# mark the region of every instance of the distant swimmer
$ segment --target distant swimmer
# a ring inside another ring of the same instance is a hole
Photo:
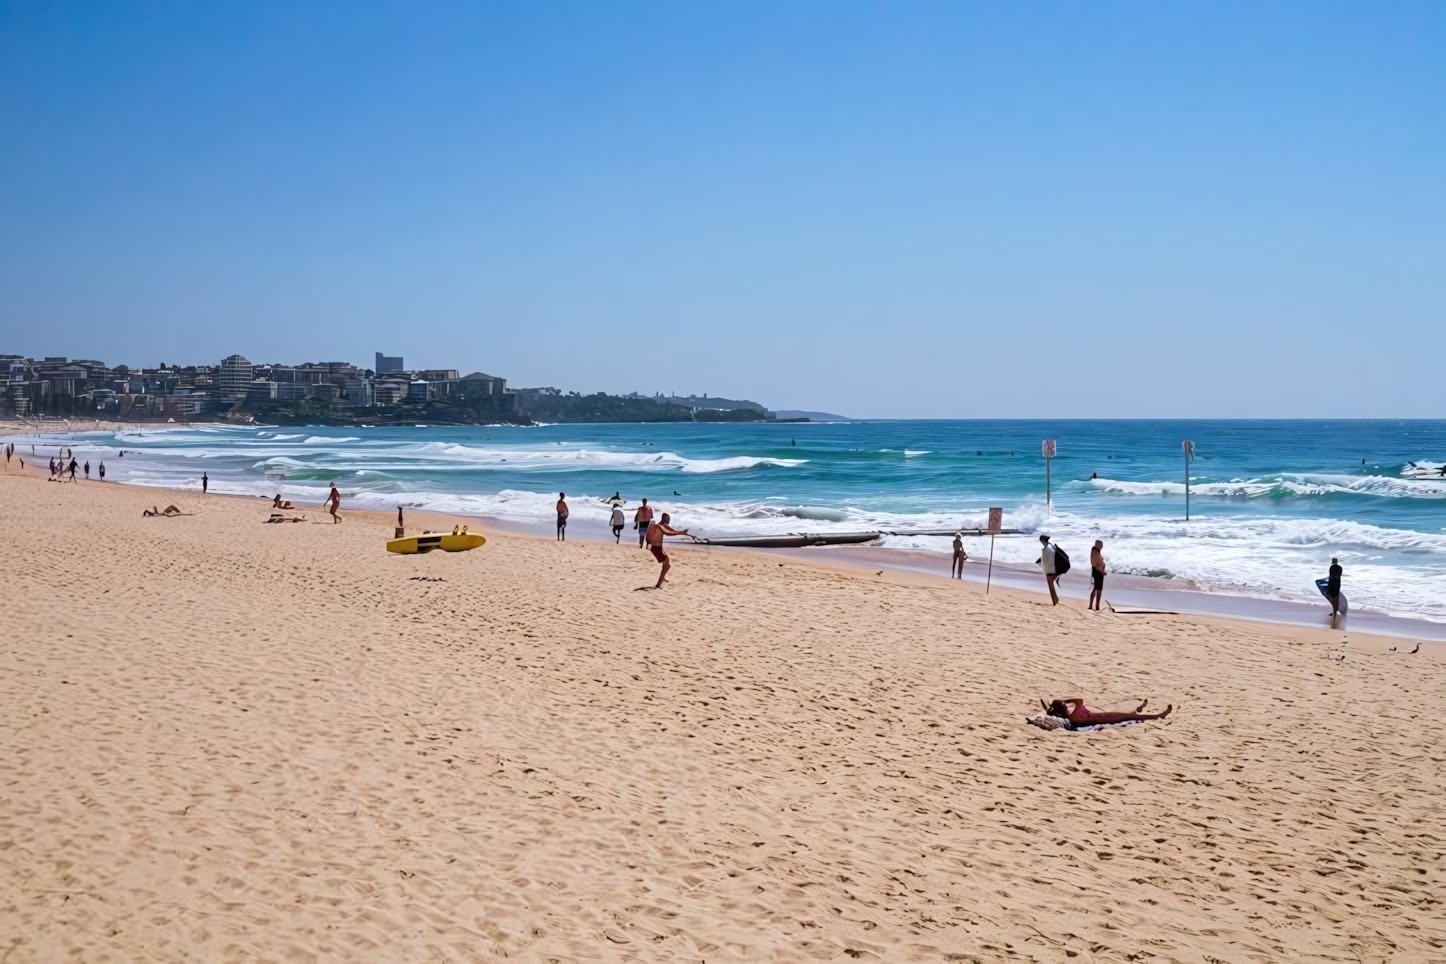
[[[650,550],[662,566],[658,580],[653,589],[661,588],[670,567],[670,558],[662,548],[664,535],[689,535],[688,529],[676,530],[669,525],[671,516],[667,513],[663,513],[659,524],[651,525],[647,531],[647,542]]]
[[[557,533],[556,540],[565,541],[565,530],[569,514],[569,510],[565,500],[565,493],[560,492],[558,501],[556,504],[557,522],[556,520]]]
[[[639,548],[645,546],[647,532],[654,514],[652,509],[648,504],[648,500],[644,498],[635,514],[635,526],[639,533]]]
[[[962,579],[962,571],[964,562],[967,560],[967,553],[964,551],[961,531],[956,533],[953,539],[953,556],[951,566],[951,577],[954,578]]]
[[[341,495],[337,487],[332,482],[328,498],[323,507],[329,512],[333,519],[334,524],[342,521],[339,515],[339,508],[341,500]]]
[[[615,543],[620,544],[620,539],[621,533],[625,525],[625,516],[620,504],[614,504],[610,516],[610,524],[615,537]]]

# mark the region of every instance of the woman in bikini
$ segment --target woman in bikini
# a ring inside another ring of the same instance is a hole
[[[1046,704],[1041,700],[1041,704],[1050,716],[1067,719],[1074,727],[1160,719],[1168,716],[1173,708],[1172,704],[1167,706],[1166,710],[1158,713],[1143,713],[1149,699],[1140,702],[1134,712],[1122,711],[1110,711],[1089,707],[1082,698],[1066,698]]]

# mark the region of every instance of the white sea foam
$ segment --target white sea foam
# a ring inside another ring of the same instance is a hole
[[[1446,482],[1397,478],[1384,476],[1306,475],[1283,475],[1269,478],[1191,482],[1191,496],[1245,499],[1286,496],[1364,495],[1397,498],[1415,498],[1438,499],[1446,498]],[[1065,485],[1084,487],[1111,494],[1134,496],[1183,497],[1185,489],[1184,481],[1125,481],[1109,479],[1092,479]]]

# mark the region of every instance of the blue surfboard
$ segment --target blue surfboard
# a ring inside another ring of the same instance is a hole
[[[1329,578],[1320,578],[1315,580],[1315,583],[1322,596],[1329,600],[1328,590]],[[1348,601],[1343,591],[1339,596],[1339,615],[1346,615],[1348,608]]]

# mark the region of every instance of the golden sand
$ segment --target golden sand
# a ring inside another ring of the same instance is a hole
[[[818,569],[757,554],[678,548],[670,588],[646,593],[658,567],[636,547],[497,537],[474,553],[404,557],[383,552],[390,520],[353,515],[342,525],[261,525],[263,501],[0,477],[4,594],[0,682],[0,960],[737,961],[769,960],[1446,961],[1443,665],[1437,648],[1410,655],[1352,641],[1339,661],[1340,635],[1177,617],[1123,617],[965,585]],[[1093,734],[1045,733],[1022,722],[1049,695],[1176,704],[1170,720]],[[142,519],[141,507],[178,500],[193,516]]]

